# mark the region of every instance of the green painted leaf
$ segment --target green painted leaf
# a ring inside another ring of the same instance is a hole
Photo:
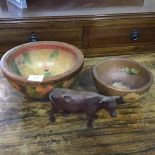
[[[121,70],[123,71],[127,73],[127,74],[134,75],[138,74],[140,72],[138,70],[134,68],[125,67]]]
[[[59,56],[59,52],[56,50],[55,50],[50,54],[50,58],[53,58],[51,59],[56,58]]]
[[[20,71],[15,61],[13,61],[10,63],[10,67],[8,68],[11,68],[16,74],[21,75]]]
[[[29,96],[37,98],[38,97],[38,93],[36,91],[35,87],[27,86],[26,88],[26,92]]]
[[[138,74],[139,72],[137,69],[133,68],[130,70],[132,74]]]
[[[29,52],[25,52],[23,55],[24,59],[24,62],[30,64],[32,64]]]
[[[44,73],[44,77],[48,77],[52,76],[52,73],[47,71]]]

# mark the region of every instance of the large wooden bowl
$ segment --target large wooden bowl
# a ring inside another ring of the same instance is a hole
[[[153,77],[150,71],[144,66],[139,63],[129,59],[117,58],[118,59],[113,59],[98,63],[98,64],[93,67],[93,75],[96,86],[96,87],[100,93],[111,96],[113,95],[118,96],[122,96],[127,101],[135,101],[142,97],[150,88],[152,84],[153,80]]]
[[[69,44],[61,42],[51,41],[39,41],[41,42],[36,42],[24,44],[16,47],[10,50],[2,57],[1,62],[1,67],[4,74],[13,87],[27,95],[33,98],[39,98],[37,99],[47,98],[49,92],[52,88],[57,87],[69,87],[72,82],[74,78],[79,72],[82,68],[84,60],[84,57],[81,51],[77,48]]]

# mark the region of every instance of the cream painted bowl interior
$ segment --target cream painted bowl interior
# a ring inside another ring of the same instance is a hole
[[[43,48],[38,46],[37,48],[37,45],[34,49],[29,48],[24,51],[20,54],[15,56],[15,58],[11,60],[8,64],[10,71],[18,75],[22,76],[27,77],[31,75],[44,75],[44,77],[48,77],[58,75],[63,73],[69,70],[75,66],[75,55],[74,57],[73,53],[69,52],[62,48],[62,49],[59,47],[53,49],[53,48],[48,45],[47,45],[46,49],[44,46]]]

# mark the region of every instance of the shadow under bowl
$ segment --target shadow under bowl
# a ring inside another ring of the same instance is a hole
[[[14,48],[10,50],[4,54],[1,60],[1,65],[2,71],[5,76],[14,88],[30,97],[39,99],[48,98],[48,93],[55,87],[69,87],[73,81],[75,77],[80,71],[83,65],[84,59],[83,53],[77,48],[69,44],[61,42],[51,41],[40,41],[38,42],[34,42],[21,45]]]
[[[104,61],[99,63],[93,67],[93,76],[95,83],[96,87],[101,94],[104,94],[110,96],[121,96],[123,97],[125,101],[135,101],[142,97],[150,88],[153,82],[153,76],[151,72],[143,65],[135,61],[129,59],[121,58],[115,58],[117,59],[112,59]]]

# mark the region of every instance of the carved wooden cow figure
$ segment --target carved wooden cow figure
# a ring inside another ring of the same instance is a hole
[[[93,121],[96,114],[100,109],[104,109],[113,117],[115,117],[117,115],[116,110],[117,103],[119,104],[123,103],[123,98],[118,96],[107,96],[101,95],[97,93],[93,92],[81,92],[68,89],[56,88],[54,88],[50,94],[49,92],[49,98],[51,102],[52,106],[50,114],[50,119],[51,121],[55,121],[55,118],[54,113],[58,112],[59,110],[63,110],[64,112],[71,113],[85,113],[87,117],[88,120],[87,125],[88,128],[92,128],[93,126]]]

